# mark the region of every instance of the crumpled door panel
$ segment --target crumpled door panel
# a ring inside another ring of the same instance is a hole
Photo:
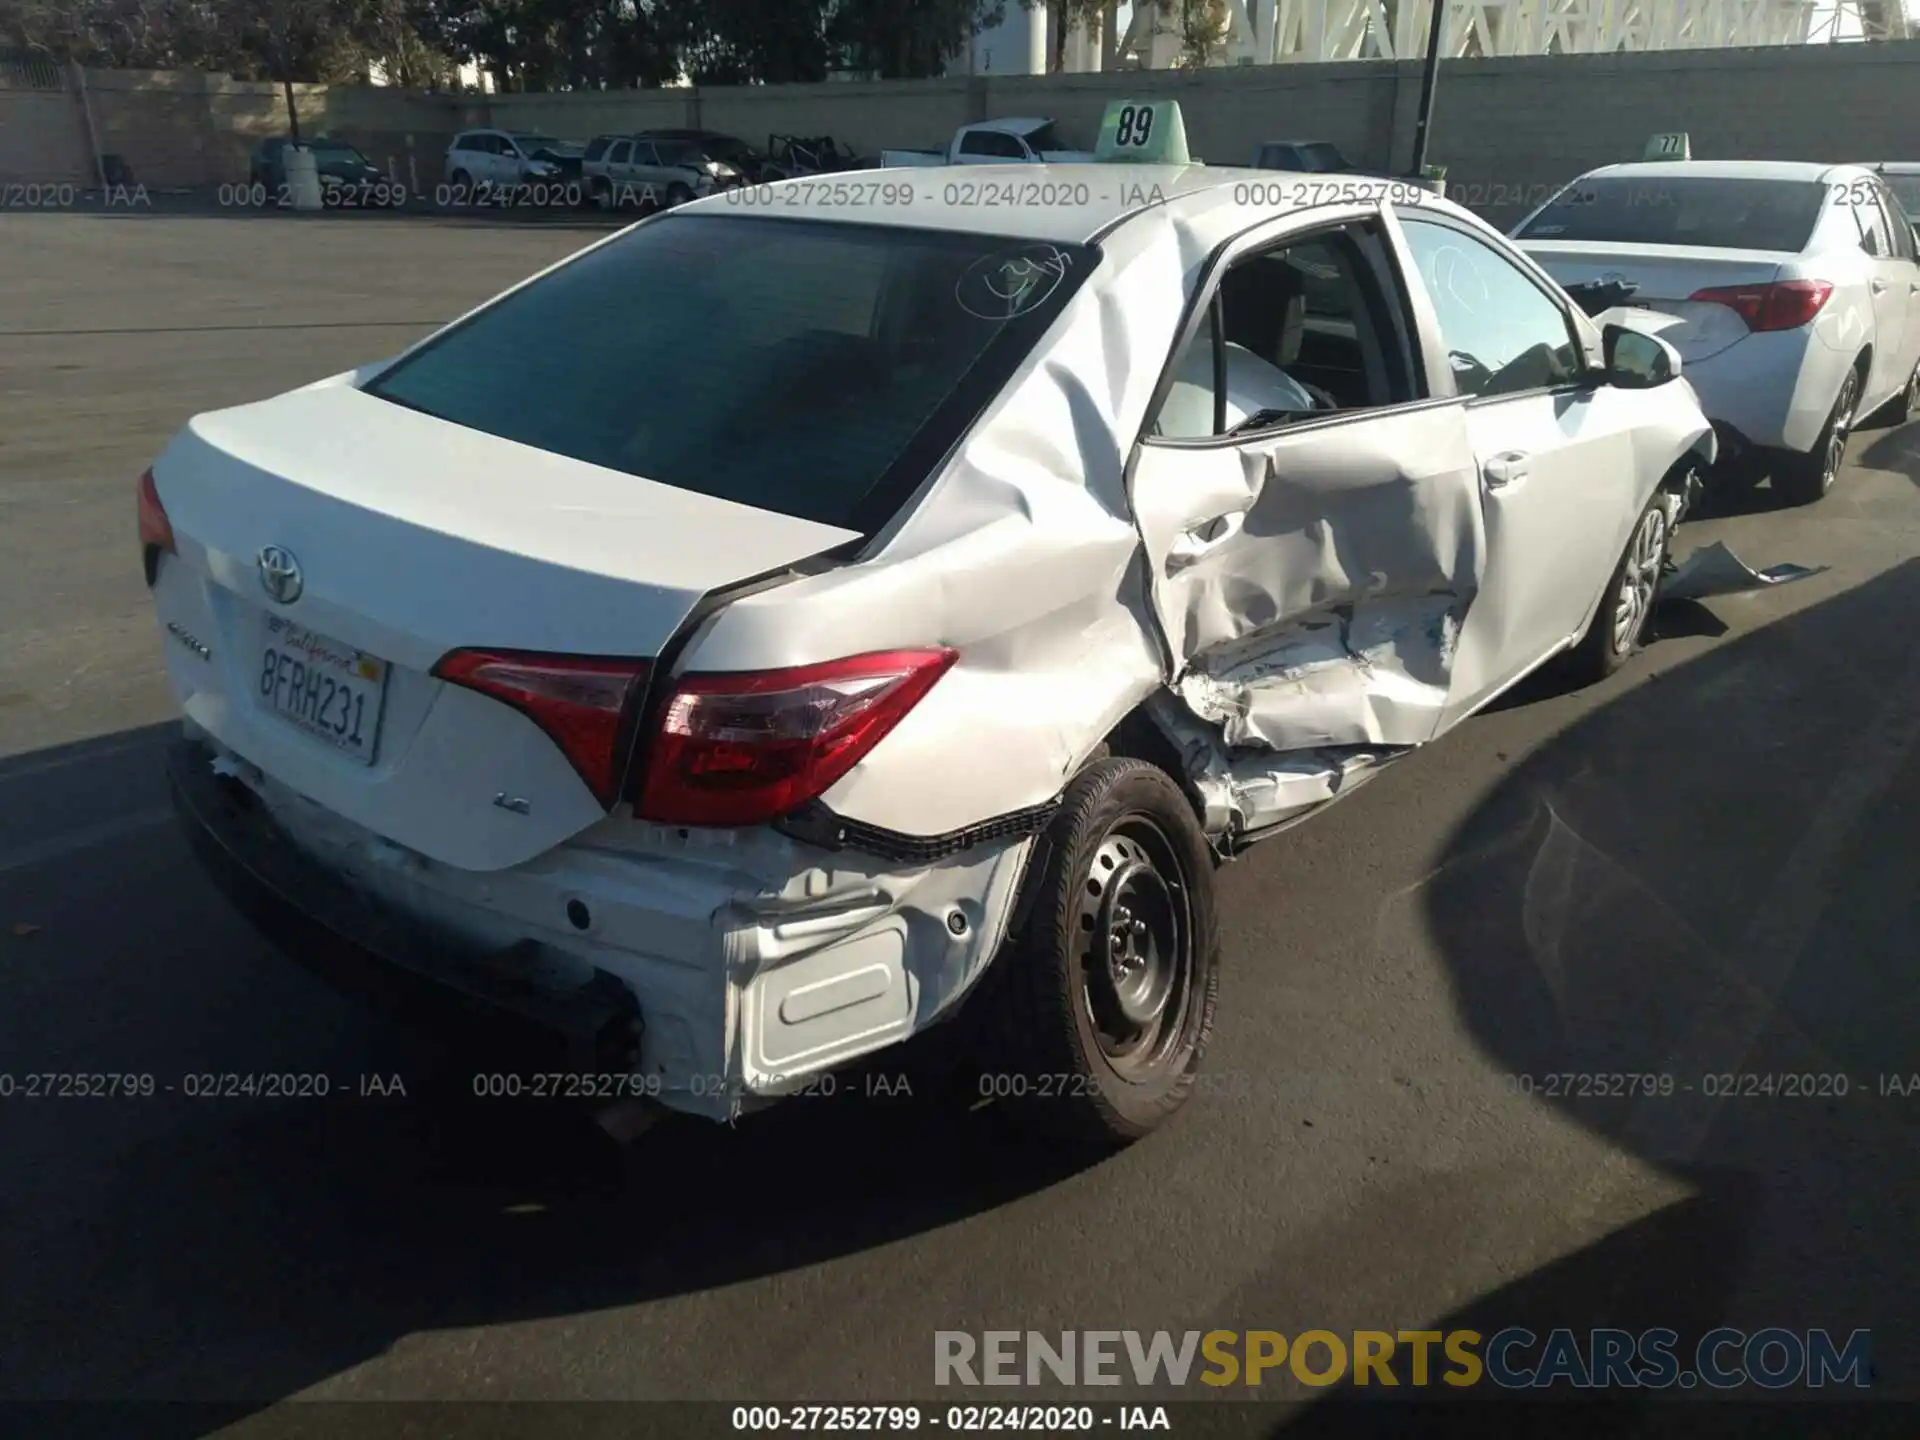
[[[1232,829],[1254,829],[1286,817],[1300,796],[1329,797],[1353,771],[1351,751],[1373,756],[1423,743],[1434,736],[1450,693],[1456,641],[1484,574],[1486,539],[1477,467],[1461,407],[1437,405],[1279,434],[1241,444],[1147,444],[1137,460],[1131,490],[1152,571],[1152,605],[1174,659],[1174,693],[1215,738],[1215,754],[1194,758],[1196,782],[1208,777],[1228,787]]]

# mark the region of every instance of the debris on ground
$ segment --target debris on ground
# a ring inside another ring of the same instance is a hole
[[[1753,568],[1741,559],[1722,541],[1696,550],[1678,562],[1664,578],[1658,592],[1661,600],[1698,599],[1760,590],[1804,579],[1823,572],[1827,566],[1809,567],[1790,563],[1778,564],[1762,570]]]

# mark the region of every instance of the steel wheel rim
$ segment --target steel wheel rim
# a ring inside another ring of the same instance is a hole
[[[1850,434],[1857,388],[1857,375],[1850,373],[1844,384],[1831,429],[1822,477],[1822,490],[1829,488],[1833,483],[1843,462],[1846,447]]]
[[[1656,504],[1643,516],[1628,546],[1613,621],[1613,643],[1616,653],[1626,654],[1636,642],[1651,612],[1664,560],[1667,534],[1666,510]]]
[[[1130,814],[1114,824],[1096,848],[1081,885],[1075,935],[1082,1001],[1100,1057],[1120,1077],[1137,1082],[1149,1076],[1178,1044],[1185,1027],[1193,976],[1192,927],[1188,890],[1181,879],[1176,850],[1159,824],[1144,814]]]

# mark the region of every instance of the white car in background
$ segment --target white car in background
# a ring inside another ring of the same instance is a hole
[[[1322,207],[1292,205],[1273,173],[1140,163],[1111,185],[1081,167],[983,173],[1055,183],[1082,203],[993,209],[944,201],[941,186],[854,223],[815,185],[760,211],[709,198],[645,219],[523,284],[387,362],[190,421],[141,481],[139,533],[171,682],[187,719],[170,771],[186,831],[233,899],[295,953],[366,957],[535,1019],[570,1040],[582,1091],[724,1120],[957,1015],[975,1063],[1037,1124],[1111,1144],[1144,1135],[1188,1098],[1211,1029],[1220,970],[1213,865],[1353,790],[1568,650],[1588,677],[1609,674],[1637,648],[1691,472],[1713,457],[1713,434],[1664,341],[1592,322],[1530,261],[1470,213],[1408,185],[1361,181]]]
[[[566,171],[558,156],[566,144],[550,136],[533,132],[512,132],[494,129],[476,129],[456,134],[444,157],[444,174],[459,203],[469,203],[490,193],[508,195],[525,185],[557,189],[566,182]]]
[[[1817,501],[1833,486],[1855,420],[1885,410],[1898,422],[1920,403],[1920,267],[1913,230],[1884,181],[1868,167],[1764,161],[1615,164],[1580,177],[1512,230],[1522,247],[1565,286],[1621,281],[1633,288],[1632,303],[1672,317],[1658,333],[1674,345],[1720,437],[1724,473],[1751,480],[1770,470],[1776,490],[1792,503]]]

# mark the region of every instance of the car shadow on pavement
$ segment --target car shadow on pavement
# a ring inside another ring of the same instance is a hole
[[[1439,1330],[1670,1328],[1681,1332],[1680,1357],[1712,1326],[1872,1331],[1873,1400],[1920,1395],[1912,1295],[1920,1292],[1920,1144],[1920,988],[1914,981],[1920,910],[1914,843],[1920,791],[1920,568],[1918,559],[1662,674],[1580,721],[1514,768],[1456,831],[1423,895],[1426,919],[1448,963],[1455,1003],[1472,1036],[1517,1090],[1608,1142],[1628,1163],[1682,1182],[1687,1196],[1444,1316],[1406,1319]],[[1337,1389],[1279,1427],[1275,1434],[1350,1433],[1371,1415],[1386,1433],[1405,1433],[1411,1414],[1378,1387]],[[1661,1398],[1625,1392],[1630,1403],[1597,1433],[1633,1433]],[[1485,1381],[1460,1399],[1486,1400]]]
[[[343,1000],[266,947],[199,874],[166,808],[160,751],[177,727],[165,725],[2,761],[0,765],[0,1073],[103,1071],[154,1076],[160,1092],[145,1098],[7,1100],[0,1108],[0,1269],[13,1277],[0,1291],[0,1416],[31,1400],[169,1401],[260,1408],[339,1375],[416,1333],[581,1314],[778,1274],[924,1233],[1064,1180],[1087,1164],[1051,1150],[1014,1146],[991,1110],[927,1113],[928,1095],[903,1096],[898,1076],[869,1071],[729,1126],[672,1117],[622,1151],[574,1104],[476,1098],[470,1035],[430,1037]],[[329,1076],[326,1097],[188,1099],[187,1076],[266,1072]],[[115,1432],[168,1438],[208,1433],[207,1415],[153,1406],[97,1416]],[[31,833],[31,815],[71,819],[65,840]],[[70,1408],[48,1412],[49,1434],[85,1418]]]
[[[1884,431],[1863,448],[1855,448],[1850,455],[1851,464],[1901,474],[1920,486],[1920,418],[1912,423]]]

